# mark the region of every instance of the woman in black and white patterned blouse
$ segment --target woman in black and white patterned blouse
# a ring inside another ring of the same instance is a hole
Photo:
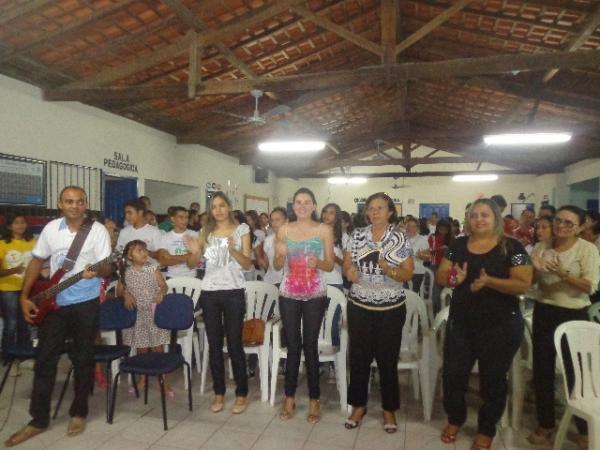
[[[346,246],[344,254],[344,272],[348,280],[352,282],[347,310],[349,331],[350,371],[349,402],[353,407],[351,415],[345,422],[345,428],[352,429],[359,425],[366,412],[371,362],[375,359],[379,368],[384,418],[384,430],[389,433],[397,431],[395,412],[399,407],[399,391],[397,369],[402,331],[406,316],[405,295],[402,283],[412,278],[414,267],[411,248],[404,234],[395,230],[396,212],[392,199],[384,193],[375,193],[367,199],[365,210],[371,225],[354,230]]]

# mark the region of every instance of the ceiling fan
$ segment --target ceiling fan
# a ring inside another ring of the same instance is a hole
[[[266,124],[268,119],[276,115],[287,113],[292,110],[289,106],[281,104],[261,115],[258,106],[259,100],[264,94],[262,90],[255,89],[250,91],[250,95],[254,98],[255,107],[252,116],[245,116],[221,110],[213,110],[216,113],[240,119],[240,121],[226,125],[229,126],[238,126],[247,125],[262,126]]]
[[[410,185],[406,185],[405,182],[406,178],[404,176],[402,179],[402,184],[399,184],[395,182],[394,183],[391,187],[393,188],[391,189],[399,189],[412,187]],[[394,177],[394,180],[397,180],[398,178],[399,177]]]

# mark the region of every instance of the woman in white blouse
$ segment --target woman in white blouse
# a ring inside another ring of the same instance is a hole
[[[231,359],[236,387],[236,397],[233,407],[232,413],[241,413],[247,408],[248,379],[246,368],[246,360],[242,342],[242,330],[246,307],[245,298],[245,280],[243,271],[252,268],[250,230],[247,224],[240,224],[234,219],[230,199],[222,192],[215,192],[209,201],[207,223],[202,229],[199,241],[193,239],[188,240],[188,246],[201,245],[207,265],[200,299],[209,346],[209,360],[214,386],[214,396],[210,410],[216,413],[223,410],[225,389],[225,374],[223,354],[224,336],[227,336],[227,348]]]
[[[587,309],[590,304],[590,296],[597,288],[600,276],[599,271],[600,257],[596,248],[593,244],[577,237],[585,220],[585,212],[576,206],[567,205],[560,208],[553,220],[553,238],[548,241],[540,241],[534,248],[532,255],[538,283],[538,296],[533,315],[533,364],[538,426],[529,436],[529,441],[538,445],[549,444],[555,424],[554,397],[555,362],[554,333],[557,327],[564,322],[575,320],[587,320]],[[587,448],[587,423],[576,416],[575,420],[579,434],[578,441],[581,448]],[[572,368],[567,367],[567,383],[571,389],[574,381]]]

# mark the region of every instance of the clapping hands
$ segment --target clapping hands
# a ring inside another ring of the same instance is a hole
[[[470,288],[472,292],[477,292],[479,291],[486,286],[488,281],[489,281],[489,276],[486,272],[484,268],[482,268],[480,272],[480,276],[471,283]]]

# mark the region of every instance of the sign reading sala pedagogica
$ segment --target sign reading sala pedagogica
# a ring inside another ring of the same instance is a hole
[[[124,154],[119,152],[113,152],[113,159],[107,158],[104,159],[104,166],[110,168],[123,170],[137,173],[138,169],[137,164],[130,163],[130,158],[128,154]]]

